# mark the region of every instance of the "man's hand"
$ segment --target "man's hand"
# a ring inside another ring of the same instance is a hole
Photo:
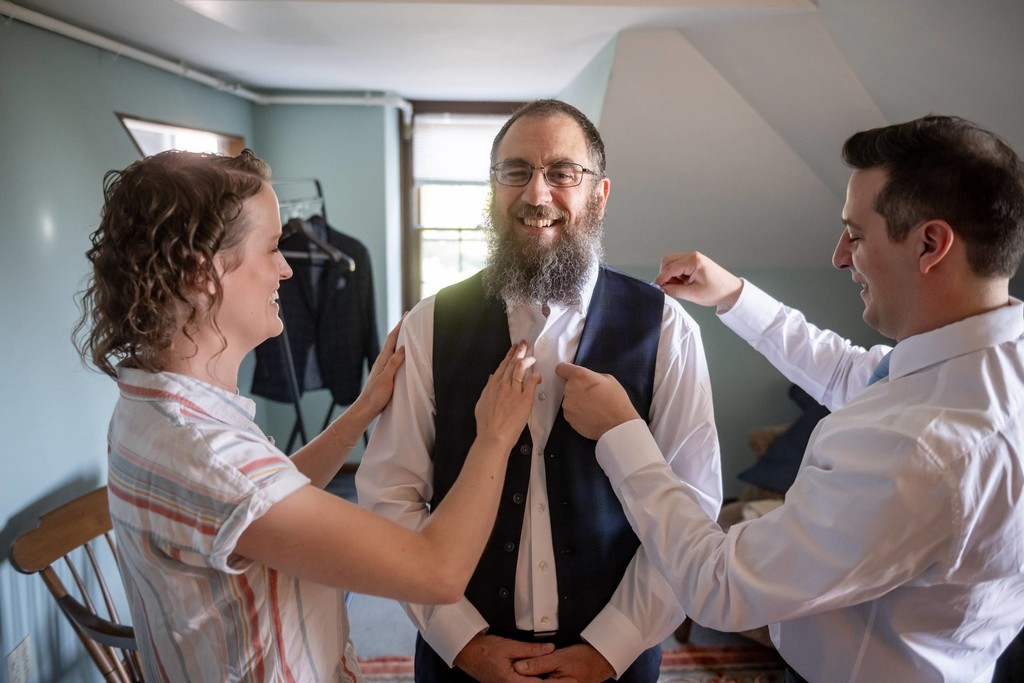
[[[589,439],[597,440],[609,430],[621,424],[640,417],[622,386],[610,375],[599,374],[585,368],[565,362],[560,362],[556,367],[556,374],[566,381],[562,406],[565,418],[578,433]]]
[[[515,661],[539,657],[552,652],[555,648],[551,643],[527,643],[485,634],[480,634],[471,639],[454,660],[454,665],[482,683],[503,683],[507,682],[524,683],[537,681],[541,679],[517,672],[514,667]]]
[[[661,269],[655,281],[668,295],[702,305],[719,307],[720,312],[730,309],[739,297],[743,287],[743,281],[701,253],[690,252],[665,255],[661,263]]]
[[[556,650],[550,654],[528,659],[522,659],[514,664],[515,670],[525,676],[544,676],[551,679],[571,679],[579,683],[598,683],[615,677],[615,671],[603,656],[589,644],[579,644]]]

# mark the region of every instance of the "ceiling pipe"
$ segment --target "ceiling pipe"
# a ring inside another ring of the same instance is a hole
[[[0,14],[11,18],[108,51],[117,57],[124,56],[179,76],[184,77],[217,90],[240,97],[261,105],[284,104],[316,105],[379,106],[393,106],[401,111],[403,123],[407,126],[411,123],[413,109],[411,103],[401,97],[385,95],[305,96],[267,95],[252,91],[236,83],[230,83],[192,68],[183,62],[175,62],[110,39],[40,13],[26,9],[6,0],[0,0]]]

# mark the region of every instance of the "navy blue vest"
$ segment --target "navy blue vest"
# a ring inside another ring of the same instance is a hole
[[[610,600],[639,544],[607,479],[594,458],[595,443],[572,430],[559,410],[544,452],[559,600],[559,636],[577,636]],[[485,295],[480,274],[440,291],[435,300],[433,368],[436,410],[436,438],[433,452],[434,492],[431,506],[439,504],[458,476],[475,435],[474,407],[484,385],[511,345],[507,317],[501,301]],[[640,416],[649,416],[664,301],[662,292],[630,276],[601,267],[574,363],[614,376],[624,386]],[[533,449],[529,430],[525,428],[510,458],[495,527],[465,594],[488,622],[491,634],[513,637],[516,632],[513,590]]]

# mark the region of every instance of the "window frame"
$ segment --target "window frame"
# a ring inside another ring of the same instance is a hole
[[[422,258],[422,247],[418,228],[415,224],[417,194],[413,174],[413,123],[410,119],[408,135],[402,137],[400,152],[402,206],[401,210],[402,232],[402,310],[409,310],[421,300]],[[509,117],[513,112],[525,103],[516,101],[484,101],[478,102],[462,101],[412,100],[413,117],[419,114],[492,115]]]
[[[229,156],[237,156],[245,147],[245,141],[243,136],[203,128],[164,121],[122,112],[114,112],[142,159],[147,156],[141,146],[132,129],[126,120],[135,121],[183,131],[193,131],[215,136],[225,143],[225,154]]]

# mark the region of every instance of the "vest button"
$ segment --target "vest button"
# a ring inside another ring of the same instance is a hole
[[[554,453],[548,453],[548,457],[549,459],[553,459],[556,457]]]
[[[521,504],[524,500],[524,498],[523,494],[519,493],[515,493],[512,497],[513,502],[517,504]]]
[[[565,595],[561,596],[561,598],[562,601],[569,601],[571,598],[571,596],[569,595]]]
[[[522,444],[519,449],[521,454],[524,455],[529,455],[531,451],[532,450],[530,445],[526,444]]]
[[[507,552],[511,552],[515,550],[516,544],[512,541],[507,541],[504,545],[504,550]]]
[[[508,598],[510,593],[508,589],[506,588],[503,588],[499,589],[498,594],[500,598],[504,599]]]

